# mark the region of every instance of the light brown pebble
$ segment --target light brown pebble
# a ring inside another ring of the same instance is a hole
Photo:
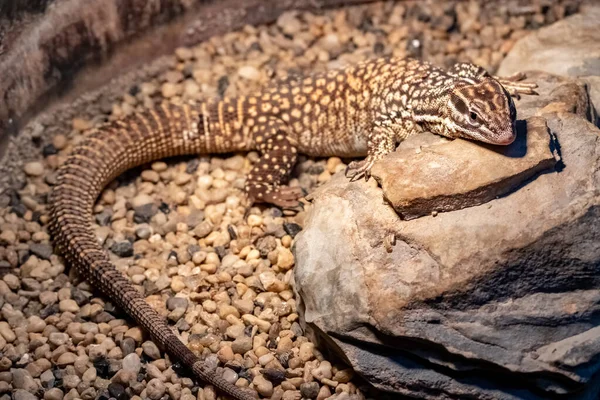
[[[225,364],[226,363],[233,360],[235,358],[234,353],[231,347],[232,346],[223,346],[217,353],[217,355],[220,361]]]
[[[44,166],[41,162],[33,161],[35,162],[30,162],[26,164],[25,163],[24,169],[25,173],[30,176],[40,176],[43,174],[45,170]]]
[[[149,399],[153,400],[157,400],[161,399],[164,394],[165,394],[166,390],[165,384],[160,380],[155,378],[150,380],[147,385],[146,389],[146,393]]]
[[[304,362],[310,361],[314,356],[314,344],[309,342],[305,342],[300,345],[299,352],[299,358]]]
[[[0,232],[0,244],[11,245],[15,244],[17,240],[17,236],[16,233],[11,230],[6,230]],[[15,275],[9,274],[6,275],[10,275],[14,276]]]
[[[154,170],[146,170],[142,171],[141,176],[142,180],[149,182],[156,183],[160,180],[160,177],[158,173]]]
[[[294,264],[294,258],[292,253],[289,249],[284,247],[280,247],[279,250],[277,258],[277,266],[278,266],[284,270],[287,270],[291,268]]]
[[[286,390],[283,395],[282,398],[282,400],[300,400],[302,397],[301,392],[297,390]]]
[[[157,359],[160,358],[160,351],[156,345],[151,341],[147,341],[142,344],[143,353],[153,359]]]
[[[249,65],[245,65],[247,66],[242,66],[238,71],[238,75],[243,78],[248,80],[255,81],[259,80],[261,78],[261,74],[259,70],[253,66]]]
[[[328,398],[332,395],[331,391],[328,386],[322,386],[317,396],[317,400],[324,400]]]
[[[44,392],[44,400],[62,400],[64,396],[64,394],[61,389],[55,388],[50,388]]]
[[[169,82],[167,82],[162,85],[161,90],[163,97],[167,98],[171,98],[181,93],[181,88],[179,85]]]
[[[259,392],[258,393],[264,397],[270,397],[273,393],[273,384],[269,381],[265,379],[262,375],[258,375],[253,379],[252,383],[255,385],[255,389]]]
[[[63,367],[67,365],[73,364],[76,360],[77,359],[77,355],[69,352],[65,352],[67,353],[64,353],[58,358],[56,362],[59,366]]]
[[[58,134],[53,137],[52,142],[53,146],[58,150],[62,150],[67,146],[68,142],[68,141],[65,135],[62,134]]]
[[[142,341],[143,335],[142,331],[140,327],[132,327],[126,331],[124,335],[125,337],[129,337],[131,338],[138,343]]]
[[[69,299],[65,299],[60,301],[59,306],[59,310],[62,312],[69,312],[76,313],[79,311],[79,307],[75,300]]]
[[[92,128],[92,122],[86,119],[82,118],[74,118],[72,121],[72,128],[78,131],[84,131],[88,130]]]

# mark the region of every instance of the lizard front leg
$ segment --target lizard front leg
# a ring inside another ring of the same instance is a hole
[[[537,84],[530,82],[520,82],[527,77],[524,73],[517,73],[508,77],[500,77],[489,74],[484,68],[472,63],[455,63],[448,71],[453,77],[461,78],[474,79],[488,77],[497,80],[509,93],[513,97],[519,98],[521,94],[525,94],[532,95],[537,94],[534,90],[537,86]]]
[[[396,136],[392,130],[383,126],[377,123],[369,135],[367,141],[367,157],[361,161],[354,161],[349,164],[344,175],[352,182],[357,180],[364,176],[366,181],[368,181],[370,177],[370,171],[375,162],[381,159],[389,153],[395,150]]]
[[[249,174],[246,182],[245,189],[251,202],[258,202],[269,203],[282,208],[293,208],[299,205],[298,199],[304,195],[302,188],[285,186],[281,184],[289,175],[297,160],[297,147],[290,139],[288,135],[289,131],[285,123],[277,119],[273,118],[262,124],[254,127],[254,139],[258,149],[261,153],[261,157]]]

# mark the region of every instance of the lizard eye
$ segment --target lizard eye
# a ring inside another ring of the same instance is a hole
[[[472,122],[476,122],[478,120],[478,116],[475,112],[471,111],[470,114],[470,118]]]

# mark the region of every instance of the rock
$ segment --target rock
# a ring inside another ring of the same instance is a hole
[[[62,391],[60,389],[56,388],[51,388],[44,393],[44,400],[62,400],[64,395]]]
[[[302,230],[301,226],[295,223],[291,223],[287,222],[283,224],[283,225],[285,232],[291,236],[293,238]]]
[[[600,130],[589,122],[589,101],[581,83],[540,73],[531,75],[539,85],[540,96],[531,96],[516,102],[519,115],[533,131],[548,126],[548,144],[561,158],[555,169],[539,173],[506,194],[482,204],[407,221],[401,219],[391,206],[383,202],[383,190],[363,182],[350,183],[339,174],[312,194],[312,205],[295,240],[294,288],[300,297],[298,307],[311,336],[327,336],[328,345],[344,355],[356,372],[382,390],[423,399],[446,398],[542,399],[560,394],[570,399],[596,398],[599,394],[600,348],[597,344],[598,325],[587,318],[600,301],[600,198],[599,194]],[[496,168],[507,169],[515,160],[507,157]]]
[[[149,381],[146,389],[148,398],[152,399],[153,400],[158,400],[165,394],[166,388],[164,384],[160,379],[154,378]]]
[[[33,393],[38,390],[38,386],[33,378],[30,374],[26,369],[13,369],[12,372],[12,384],[15,389],[21,389]]]
[[[525,66],[527,70],[538,70],[558,75],[575,76],[600,76],[600,19],[600,6],[587,6],[585,11],[569,17],[550,26],[541,28],[517,41],[509,53],[499,66],[498,75],[507,76],[523,71]]]
[[[303,398],[313,399],[316,398],[319,393],[319,384],[316,382],[305,382],[307,383],[302,383],[300,387],[300,391],[302,395]]]
[[[253,380],[253,384],[255,385],[255,388],[258,392],[261,395],[268,398],[273,394],[273,384],[262,376],[261,375],[257,375]]]
[[[256,68],[250,65],[248,65],[241,67],[238,71],[238,75],[243,78],[249,80],[254,81],[259,80],[261,76],[260,71]]]
[[[39,399],[36,396],[29,392],[25,390],[21,389],[16,389],[13,396],[14,400],[35,400]]]
[[[76,301],[75,301],[71,299],[64,299],[59,302],[59,308],[61,312],[70,312],[74,313],[78,312],[80,308]]]
[[[152,342],[151,341],[147,341],[142,344],[142,346],[143,352],[149,357],[153,359],[159,359],[160,357],[160,351],[156,345]]]
[[[244,336],[245,337],[240,337],[234,340],[231,345],[231,349],[232,349],[234,353],[238,354],[243,355],[247,352],[252,349],[252,338]]]
[[[32,243],[29,247],[30,251],[34,254],[40,258],[48,261],[53,253],[52,245],[51,247],[49,244],[36,243]]]
[[[123,370],[127,371],[137,376],[141,368],[141,362],[139,356],[135,353],[131,353],[129,354],[123,358]]]
[[[538,117],[529,119],[527,124],[519,124],[517,140],[509,146],[487,146],[471,141],[459,139],[451,141],[441,140],[436,144],[424,147],[419,144],[431,140],[425,134],[413,136],[400,145],[398,149],[372,168],[372,174],[383,189],[384,198],[389,202],[403,219],[411,219],[437,212],[445,212],[480,205],[509,192],[528,179],[541,171],[553,169],[557,161],[551,150],[551,138],[543,118]]]
[[[133,254],[133,245],[128,241],[123,241],[119,242],[115,242],[111,247],[111,251],[120,257],[131,257]]]
[[[25,173],[30,176],[40,176],[45,172],[45,168],[43,164],[40,162],[35,161],[25,164],[24,169]]]
[[[146,223],[150,222],[151,218],[157,213],[158,209],[153,204],[149,203],[134,208],[134,222],[139,224]]]

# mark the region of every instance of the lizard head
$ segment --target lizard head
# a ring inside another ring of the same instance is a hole
[[[516,137],[515,123],[516,119],[516,109],[510,95],[499,82],[492,78],[485,78],[474,84],[468,83],[455,87],[450,94],[447,106],[446,125],[448,136],[465,138],[498,145],[507,145],[512,143]]]

